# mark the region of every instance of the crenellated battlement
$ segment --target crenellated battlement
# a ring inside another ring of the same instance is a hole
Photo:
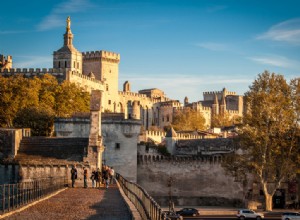
[[[161,102],[160,105],[162,107],[182,107],[181,103],[177,100],[171,100],[169,101]]]
[[[122,96],[128,96],[142,98],[146,98],[148,97],[144,94],[137,93],[133,92],[130,92],[118,91],[118,94]]]
[[[146,136],[150,136],[165,137],[166,136],[166,132],[158,131],[153,131],[147,130],[146,132],[145,130]]]
[[[27,73],[36,74],[43,73],[41,74],[52,73],[63,73],[64,71],[64,69],[60,68],[59,69],[51,68],[35,68],[37,69],[31,68],[12,68],[10,69],[5,69],[1,70],[0,68],[0,73],[17,74],[25,74]]]
[[[227,113],[232,114],[239,114],[239,111],[237,110],[227,110]]]
[[[210,95],[214,94],[219,95],[223,94],[223,91],[211,91],[207,92],[203,92],[203,95]],[[236,92],[234,92],[226,91],[225,94],[228,95],[236,95]]]
[[[199,139],[203,139],[203,137],[199,135],[195,135],[187,133],[177,133],[177,140],[186,140]]]
[[[155,163],[170,163],[174,165],[176,164],[189,163],[200,163],[219,164],[222,162],[223,156],[219,155],[215,155],[195,156],[172,156],[154,155],[138,155],[138,163],[142,164]]]
[[[92,59],[99,59],[103,58],[111,60],[120,61],[120,54],[112,52],[106,51],[102,51],[103,50],[99,51],[92,51],[84,52],[82,53],[83,57],[83,58],[85,61],[90,59],[94,60]]]
[[[82,74],[78,72],[72,71],[70,71],[70,74],[81,78],[85,80],[91,81],[102,85],[105,83],[101,81],[94,78],[92,78],[86,75]]]

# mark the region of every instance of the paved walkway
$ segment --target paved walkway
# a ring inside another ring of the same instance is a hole
[[[69,188],[54,196],[38,203],[20,212],[17,212],[3,219],[6,220],[77,220],[81,219],[92,220],[96,219],[107,220],[127,220],[131,219],[131,215],[116,185],[111,185],[109,189],[100,188],[102,189],[87,188],[89,189],[81,188]]]

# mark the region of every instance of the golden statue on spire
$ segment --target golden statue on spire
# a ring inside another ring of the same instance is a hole
[[[70,30],[71,22],[70,16],[68,16],[66,21],[67,25],[66,29],[67,27],[67,31]]]

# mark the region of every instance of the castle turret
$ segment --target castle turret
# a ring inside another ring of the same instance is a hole
[[[132,119],[136,119],[139,120],[140,118],[140,106],[138,101],[133,101],[132,106],[132,112],[131,117]]]
[[[165,137],[166,142],[166,146],[168,151],[171,155],[174,155],[176,152],[176,146],[177,138],[177,134],[173,128],[172,126],[169,131],[166,134],[166,139]]]
[[[186,106],[190,103],[189,102],[187,95],[184,99],[184,106]]]
[[[69,16],[66,21],[66,31],[64,35],[64,42],[63,47],[53,53],[53,68],[61,68],[65,70],[65,72],[69,71],[73,71],[77,72],[82,73],[82,53],[79,52],[73,45],[73,35],[71,31],[71,20]]]
[[[130,84],[127,80],[123,85],[123,91],[126,92],[130,92],[131,88],[130,90]]]
[[[0,70],[9,69],[13,68],[12,67],[12,56],[9,56],[5,57],[4,55],[0,54]]]
[[[225,114],[226,110],[226,99],[225,94],[226,90],[224,87],[222,96],[221,100],[219,113],[221,114]]]
[[[218,115],[219,113],[219,104],[217,94],[215,94],[214,99],[212,106],[212,114],[214,115]]]

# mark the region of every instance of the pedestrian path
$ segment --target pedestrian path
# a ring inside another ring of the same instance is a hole
[[[78,219],[94,220],[98,219],[105,220],[126,220],[132,219],[126,204],[123,199],[117,186],[114,184],[107,189],[103,188],[99,189],[91,188],[69,188],[50,198],[40,202],[22,211],[13,214],[3,219],[7,220],[80,220]]]

